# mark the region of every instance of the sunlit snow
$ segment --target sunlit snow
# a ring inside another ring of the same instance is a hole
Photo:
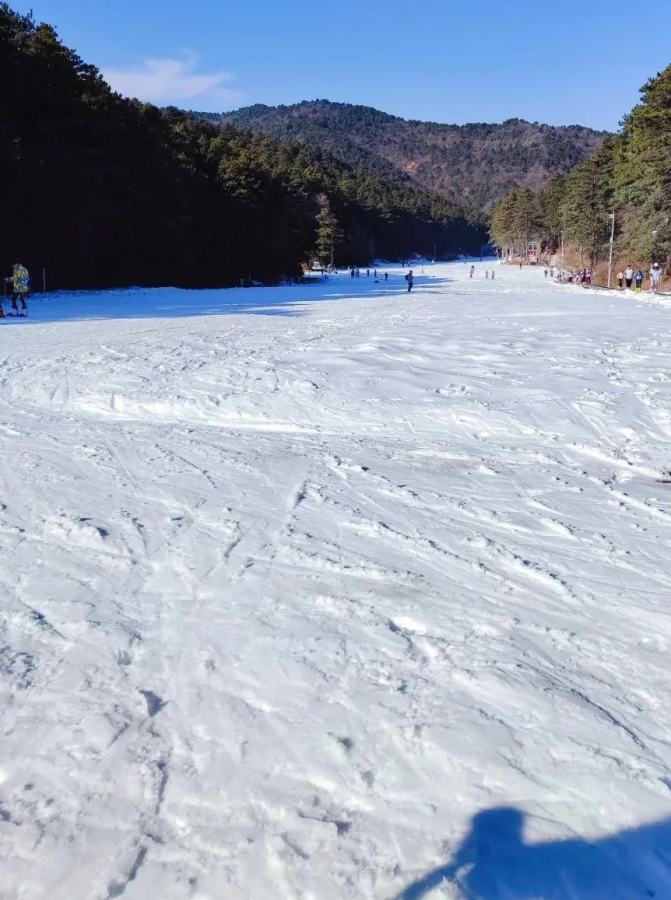
[[[452,898],[670,898],[671,890],[671,303],[550,284],[540,271],[478,263],[472,281],[465,263],[421,267],[411,296],[397,268],[388,283],[342,276],[311,286],[222,291],[137,290],[53,295],[31,301],[31,318],[0,321],[1,575],[0,897],[25,900],[318,900]]]

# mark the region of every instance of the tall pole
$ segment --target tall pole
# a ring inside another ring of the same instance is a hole
[[[609,252],[608,275],[608,281],[607,285],[609,289],[611,286],[612,263],[613,255],[614,229],[615,225],[615,213],[613,212],[608,216],[611,220],[611,226],[610,243]]]

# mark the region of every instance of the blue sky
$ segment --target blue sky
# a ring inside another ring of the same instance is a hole
[[[667,38],[671,24],[671,0],[555,0],[554,4],[495,2],[491,0],[339,0],[335,3],[281,0],[9,0],[12,7],[55,25],[63,41],[100,68],[117,90],[162,104],[174,103],[185,108],[218,111],[259,102],[271,105],[320,98],[370,105],[401,116],[443,122],[500,121],[512,116],[557,124],[579,123],[612,130],[637,100],[640,85],[671,62]]]

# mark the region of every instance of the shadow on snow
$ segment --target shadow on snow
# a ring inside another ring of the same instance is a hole
[[[632,900],[640,898],[671,899],[671,818],[592,841],[576,838],[561,841],[527,844],[523,838],[524,814],[515,808],[494,808],[477,814],[473,819],[470,831],[450,862],[428,873],[401,892],[395,900],[422,900],[442,884],[456,886],[457,895],[468,900]]]
[[[305,304],[319,301],[400,296],[408,291],[402,276],[396,276],[387,282],[375,283],[372,278],[351,279],[345,275],[325,282],[316,281],[304,284],[286,286],[214,289],[144,288],[115,289],[96,291],[56,292],[52,294],[33,296],[29,303],[30,318],[24,319],[7,318],[1,321],[6,324],[18,324],[115,319],[150,318],[172,318],[237,314],[301,316]],[[414,289],[423,293],[432,292],[451,279],[417,276]],[[9,306],[5,299],[5,310]]]

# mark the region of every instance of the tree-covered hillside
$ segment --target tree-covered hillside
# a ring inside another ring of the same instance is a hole
[[[514,246],[521,250],[526,234],[541,237],[547,249],[552,252],[559,246],[560,236],[578,252],[584,263],[593,266],[607,256],[611,230],[611,214],[615,214],[615,257],[644,267],[654,261],[668,266],[671,261],[671,64],[641,89],[641,101],[625,119],[621,133],[606,140],[595,153],[565,176],[555,178],[537,194],[514,190],[497,205],[492,215],[492,237],[499,246]]]
[[[277,139],[291,138],[325,150],[348,164],[359,165],[374,173],[413,184],[468,205],[474,215],[490,210],[493,203],[514,186],[541,187],[554,174],[568,171],[596,149],[604,138],[604,134],[579,126],[557,127],[513,119],[500,124],[471,124],[460,126],[405,120],[368,107],[317,100],[289,106],[272,107],[257,105],[220,116],[207,117],[265,133]]]
[[[16,258],[28,265],[39,285],[41,268],[46,266],[51,287],[80,287],[168,283],[197,286],[239,283],[240,278],[269,280],[297,274],[316,246],[316,219],[326,201],[339,221],[336,261],[362,263],[374,255],[396,257],[436,249],[440,255],[479,249],[482,231],[468,224],[454,204],[388,180],[298,144],[198,120],[175,109],[160,110],[151,105],[122,98],[108,87],[96,69],[63,45],[52,27],[13,12],[6,3],[0,3],[0,171],[3,213],[0,219],[0,266],[4,272]]]

